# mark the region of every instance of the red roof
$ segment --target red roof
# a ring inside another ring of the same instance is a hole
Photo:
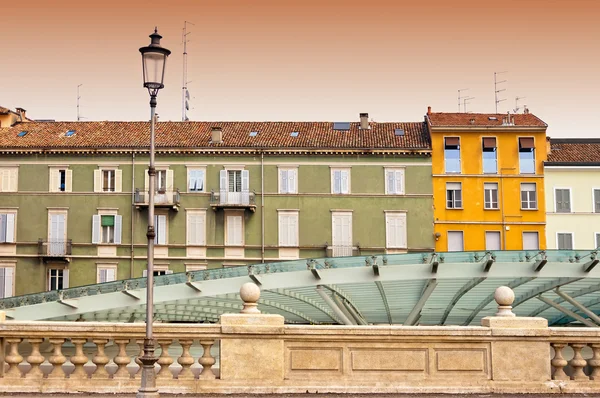
[[[580,163],[600,163],[600,139],[596,138],[590,139],[551,139],[551,152],[548,156],[547,164],[552,163],[571,163],[575,164]]]
[[[430,149],[430,141],[426,126],[423,122],[398,122],[382,123],[370,122],[370,130],[360,130],[360,123],[350,123],[350,130],[346,131],[333,130],[333,123],[329,122],[158,122],[156,133],[156,147],[172,148],[253,148],[380,149],[404,149],[413,150]],[[149,122],[32,122],[17,124],[13,127],[0,129],[0,149],[71,148],[136,148],[149,146]],[[211,127],[222,127],[223,144],[211,144]],[[404,129],[404,135],[396,135],[395,129]],[[71,129],[76,133],[69,137],[64,135]],[[290,136],[292,132],[299,132],[297,137]],[[17,135],[24,131],[28,132],[23,137]],[[253,137],[249,134],[254,131],[259,133]]]
[[[478,126],[487,127],[502,126],[508,114],[488,114],[466,113],[430,113],[428,116],[431,123],[432,127],[461,127]],[[511,114],[510,117],[515,126],[530,127],[547,127],[547,124],[536,116],[530,113],[528,114]]]

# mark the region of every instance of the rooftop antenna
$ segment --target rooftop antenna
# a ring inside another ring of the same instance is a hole
[[[80,111],[80,87],[84,84],[79,84],[77,87],[77,121],[79,121],[81,120]]]
[[[518,104],[520,99],[524,99],[527,97],[518,97],[518,95],[515,99],[515,106],[514,110],[513,110],[515,114],[521,109]]]
[[[461,97],[461,92],[469,90],[470,89],[466,88],[464,89],[459,89],[458,92],[458,111],[460,114],[461,104],[461,99],[465,97]]]
[[[476,98],[474,97],[464,97],[463,100],[463,109],[464,113],[468,113],[467,110],[467,102],[470,100]]]
[[[183,51],[183,67],[182,90],[182,121],[188,121],[189,119],[187,116],[187,110],[189,110],[189,102],[190,96],[188,91],[187,86],[190,83],[187,79],[187,44],[190,40],[186,37],[192,33],[187,31],[187,24],[196,25],[192,23],[184,20],[184,26],[182,35]]]
[[[495,112],[497,115],[498,111],[498,104],[501,102],[507,100],[505,99],[498,99],[498,94],[501,92],[506,90],[505,88],[503,89],[498,90],[497,85],[498,87],[498,84],[506,83],[507,81],[508,80],[497,81],[497,75],[505,73],[507,73],[507,71],[502,71],[500,72],[494,72],[494,81],[495,101]]]

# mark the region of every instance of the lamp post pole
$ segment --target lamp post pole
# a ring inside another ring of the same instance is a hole
[[[147,250],[147,258],[146,291],[147,295],[146,306],[146,327],[143,351],[143,355],[139,358],[142,365],[142,375],[141,386],[138,391],[137,398],[157,398],[159,394],[156,385],[156,377],[154,367],[158,359],[154,356],[155,346],[153,335],[153,317],[154,313],[153,302],[153,286],[154,241],[156,236],[154,212],[155,178],[156,174],[155,165],[155,115],[158,91],[164,87],[163,81],[166,59],[171,52],[160,46],[160,36],[155,28],[154,33],[150,35],[151,43],[148,47],[139,48],[142,55],[144,78],[144,86],[148,89],[150,96],[151,123],[150,134],[149,167],[148,171],[149,179],[148,205]]]

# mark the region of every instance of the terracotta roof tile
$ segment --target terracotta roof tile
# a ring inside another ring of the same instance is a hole
[[[547,163],[591,163],[600,164],[600,139],[593,138],[591,139],[551,139],[551,152],[548,156]]]
[[[12,112],[11,111],[11,110],[7,108],[3,108],[5,107],[0,106],[0,115],[5,115]]]
[[[448,127],[471,126],[483,126],[487,127],[503,125],[503,120],[508,115],[504,114],[488,114],[466,113],[432,113],[428,115],[431,122],[432,127]],[[510,116],[515,126],[532,127],[547,127],[547,124],[533,114],[514,114]]]
[[[430,149],[430,141],[426,126],[423,122],[400,122],[380,123],[370,122],[370,130],[360,130],[360,123],[351,123],[348,131],[333,130],[333,123],[329,122],[158,122],[156,133],[156,148],[291,148],[388,149]],[[10,128],[0,129],[0,149],[51,148],[105,148],[109,149],[149,147],[149,122],[31,122],[18,124]],[[223,132],[223,144],[211,144],[211,127],[221,127]],[[395,129],[404,129],[404,136],[396,136]],[[66,138],[65,133],[70,130],[75,130],[75,135]],[[295,138],[289,134],[295,130],[300,134]],[[28,131],[23,137],[17,137],[21,131]],[[254,138],[249,135],[252,131],[259,132]]]

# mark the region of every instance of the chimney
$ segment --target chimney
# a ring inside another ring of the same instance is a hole
[[[547,136],[546,139],[546,148],[547,156],[551,154],[551,137]]]
[[[431,106],[428,106],[427,115],[430,116],[431,114]]]
[[[211,129],[212,139],[212,143],[215,144],[221,144],[223,141],[222,128],[220,127],[212,127]]]
[[[27,121],[26,114],[26,110],[22,108],[16,108],[16,111],[19,117],[21,122]]]
[[[469,121],[471,125],[474,125],[475,123],[475,119],[473,118],[472,117]]]
[[[523,113],[525,114],[529,114],[529,108],[528,110],[527,105],[524,105],[524,109]]]
[[[369,129],[368,113],[361,113],[359,114],[360,118],[360,129],[367,130],[365,129]]]

